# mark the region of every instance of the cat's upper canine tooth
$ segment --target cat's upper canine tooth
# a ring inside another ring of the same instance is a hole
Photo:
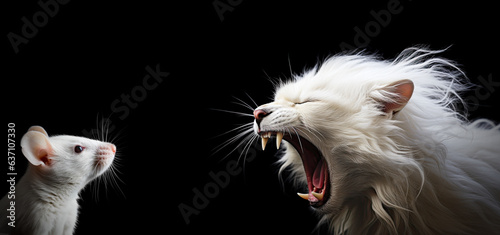
[[[267,144],[269,138],[271,137],[272,133],[270,132],[266,132],[261,134],[262,150],[265,150],[265,148]],[[283,138],[283,132],[277,132],[276,135],[276,146],[278,150],[280,146]]]
[[[281,132],[277,132],[276,137],[276,145],[278,150],[280,147],[281,142],[283,137],[283,133]]]
[[[265,148],[267,144],[269,138],[264,136],[263,135],[261,139],[262,143],[262,150],[265,150]]]

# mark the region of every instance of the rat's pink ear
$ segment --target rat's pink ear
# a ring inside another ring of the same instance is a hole
[[[388,118],[393,116],[391,115],[403,109],[410,99],[413,93],[414,85],[412,81],[407,79],[396,82],[384,87],[378,91],[378,95],[382,95],[384,98],[374,98],[380,102],[381,104],[382,111],[388,114]]]
[[[49,157],[52,153],[53,150],[48,137],[42,127],[43,132],[38,131],[30,129],[23,137],[21,141],[21,145],[23,153],[30,163],[36,166],[41,165],[49,165],[50,161]]]
[[[48,135],[46,131],[40,126],[33,126],[29,128],[28,132],[31,131],[37,131],[42,133],[48,137]]]

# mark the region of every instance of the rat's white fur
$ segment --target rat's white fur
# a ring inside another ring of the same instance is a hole
[[[458,95],[469,87],[465,75],[451,62],[435,55],[443,51],[434,51],[423,48],[408,48],[392,61],[382,60],[374,56],[358,54],[332,56],[321,65],[278,85],[274,101],[259,107],[269,113],[260,123],[260,131],[281,131],[307,139],[317,147],[325,158],[329,168],[330,196],[326,204],[316,209],[323,223],[328,223],[331,234],[494,234],[500,232],[500,127],[487,120],[479,120],[469,123],[455,105],[464,103]],[[307,183],[301,159],[297,152],[290,144],[285,142],[280,172],[289,167],[298,185],[302,187]],[[384,103],[396,101],[400,95],[394,92],[394,84],[408,79],[414,83],[413,95],[404,108],[395,114],[383,111],[381,107]]]
[[[113,161],[116,149],[113,144],[75,136],[63,135],[49,137],[43,128],[34,125],[23,137],[21,143],[23,154],[31,162],[25,174],[16,185],[15,200],[15,227],[8,226],[8,222],[12,222],[5,216],[0,217],[0,233],[36,235],[63,235],[72,234],[77,221],[78,207],[77,199],[80,191],[86,184],[100,175],[110,167]],[[11,201],[6,195],[0,203],[0,208],[4,216]],[[75,152],[75,146],[85,147],[81,153]]]

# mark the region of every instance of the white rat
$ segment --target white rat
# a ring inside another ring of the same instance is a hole
[[[0,233],[44,235],[62,235],[73,234],[78,214],[78,195],[85,185],[106,171],[111,165],[115,156],[116,148],[113,144],[76,136],[62,135],[49,137],[46,131],[41,126],[32,126],[23,137],[21,141],[22,152],[31,164],[28,167],[25,174],[16,185],[15,200],[15,227],[9,226],[10,220],[5,216],[0,216]],[[1,215],[4,215],[11,201],[6,195],[0,202]]]

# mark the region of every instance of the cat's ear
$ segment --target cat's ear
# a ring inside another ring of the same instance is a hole
[[[40,127],[34,126],[24,135],[21,141],[21,145],[23,153],[30,163],[36,166],[41,165],[50,165],[50,157],[52,154],[53,150],[48,137],[47,133]],[[41,130],[37,128],[41,128],[42,132]]]
[[[414,83],[410,80],[405,79],[399,81],[383,87],[377,90],[376,95],[372,97],[380,103],[380,107],[383,112],[387,114],[389,118],[395,113],[396,113],[403,109],[410,99],[413,93],[414,89]]]

